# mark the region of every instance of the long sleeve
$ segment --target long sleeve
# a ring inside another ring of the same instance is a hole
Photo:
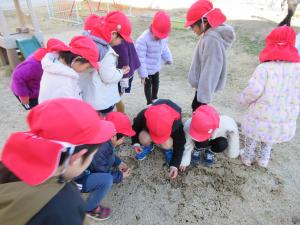
[[[138,73],[141,78],[149,77],[148,76],[146,61],[147,49],[147,44],[145,38],[144,39],[142,35],[141,37],[139,37],[137,41],[135,46],[139,60],[141,64],[141,65],[138,70]]]
[[[162,54],[162,58],[165,62],[168,61],[172,62],[173,64],[173,59],[170,49],[169,50],[167,39],[164,44]]]
[[[104,58],[100,63],[100,67],[99,72],[97,75],[99,76],[103,83],[109,84],[112,83],[117,83],[122,79],[123,75],[123,74],[122,70],[116,68],[116,60],[117,56],[113,54],[107,54]]]
[[[194,148],[194,142],[191,138],[191,137],[188,132],[189,132],[190,125],[191,123],[191,119],[190,119],[186,121],[184,125],[184,129],[186,141],[184,148],[184,150],[180,166],[189,166],[191,161],[191,155]]]
[[[146,109],[143,110],[134,118],[132,127],[133,129],[136,133],[131,139],[132,139],[132,145],[137,144],[135,143],[139,143],[139,139],[138,136],[141,131],[145,129],[146,129],[147,125],[146,127],[146,119],[144,115]]]
[[[125,66],[129,66],[129,57],[128,48],[125,43],[120,43],[122,44],[113,47],[113,48],[118,55],[119,55],[118,60],[117,68],[120,69],[121,69]]]
[[[198,102],[204,103],[208,103],[211,102],[213,93],[214,93],[219,82],[220,77],[222,72],[223,64],[223,55],[221,46],[218,40],[212,38],[204,47],[203,53],[204,52],[203,58],[201,62],[201,69],[200,73],[198,86],[197,91],[197,98]]]
[[[171,136],[173,140],[173,156],[171,160],[170,166],[173,166],[179,168],[184,150],[184,146],[186,142],[185,135],[183,127],[183,125],[181,124],[178,129],[175,130],[171,135]]]
[[[122,182],[123,178],[123,173],[121,171],[117,170],[118,171],[114,171],[111,173],[113,177],[113,183],[118,183]]]
[[[245,106],[249,105],[259,99],[262,95],[264,91],[264,87],[267,79],[267,71],[260,65],[259,65],[254,72],[250,80],[249,81],[247,86],[243,91],[239,97],[239,100],[238,100],[241,105],[245,105]]]

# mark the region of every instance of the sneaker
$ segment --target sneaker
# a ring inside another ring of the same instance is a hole
[[[261,167],[267,168],[270,158],[271,154],[271,148],[262,148],[258,154],[256,160],[258,165]]]
[[[204,152],[203,158],[203,162],[205,166],[210,167],[214,164],[214,154],[210,149],[206,149]]]
[[[173,156],[173,149],[169,149],[167,150],[163,150],[164,152],[165,161],[167,165],[170,165],[171,160]]]
[[[111,209],[106,207],[104,207],[100,205],[97,208],[92,211],[86,213],[87,217],[91,218],[98,221],[103,221],[109,219],[111,216]]]
[[[194,149],[191,156],[191,164],[194,166],[198,165],[200,162],[202,155],[204,149],[200,148],[194,148]]]
[[[154,149],[154,145],[152,143],[151,145],[144,147],[143,145],[142,150],[141,152],[136,154],[135,157],[137,160],[141,160],[140,161],[145,159]]]
[[[240,157],[244,165],[249,166],[251,166],[255,159],[255,152],[248,149],[241,149],[240,152]]]

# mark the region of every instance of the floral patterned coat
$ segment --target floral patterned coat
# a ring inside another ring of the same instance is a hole
[[[239,102],[243,105],[248,106],[248,110],[243,119],[242,124],[242,132],[247,136],[257,141],[268,143],[279,143],[289,141],[295,136],[297,118],[299,113],[300,97],[300,63],[293,63],[278,61],[271,61],[258,65],[247,86],[239,97]]]

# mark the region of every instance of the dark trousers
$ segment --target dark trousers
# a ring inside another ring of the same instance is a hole
[[[147,103],[147,104],[151,104],[153,100],[157,99],[159,97],[157,97],[159,86],[159,72],[156,73],[147,77],[145,81],[144,92],[146,97]]]
[[[212,140],[208,140],[201,142],[195,142],[195,147],[199,149],[200,148],[204,148],[211,147],[211,151],[215,153],[220,153],[224,151],[228,146],[228,142],[226,138],[222,137],[219,137]]]
[[[197,92],[196,90],[195,95],[191,106],[193,111],[194,112],[199,106],[203,105],[206,105],[206,103],[204,103],[198,102],[197,97]]]
[[[21,103],[21,101],[17,95],[15,95],[16,97],[22,105],[23,106],[25,110],[30,110],[31,109],[37,105],[38,105],[38,98],[30,98],[29,101],[29,105],[28,106],[30,107],[28,107]]]

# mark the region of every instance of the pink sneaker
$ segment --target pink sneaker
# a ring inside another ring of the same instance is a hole
[[[103,221],[109,219],[111,216],[111,209],[109,208],[104,207],[100,205],[92,211],[86,213],[87,217],[91,218],[98,221]]]

